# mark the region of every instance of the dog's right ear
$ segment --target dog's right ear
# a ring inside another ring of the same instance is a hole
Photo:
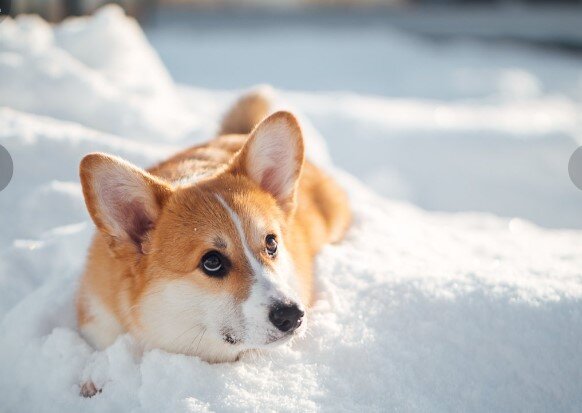
[[[145,250],[144,245],[148,238],[149,231],[154,228],[157,219],[164,204],[172,193],[172,189],[169,184],[139,168],[119,158],[100,153],[93,153],[84,157],[80,164],[80,175],[83,192],[87,208],[96,226],[106,237],[112,249],[128,245],[134,247],[138,253],[144,254]]]

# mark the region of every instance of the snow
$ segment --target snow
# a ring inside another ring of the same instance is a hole
[[[177,137],[193,127],[199,120],[180,106],[168,74],[159,59],[149,47],[137,23],[130,21],[124,24],[118,24],[123,18],[121,9],[110,9],[104,11],[87,23],[81,20],[70,20],[53,30],[49,25],[36,16],[25,16],[15,21],[7,19],[0,28],[0,44],[3,51],[0,87],[3,92],[0,96],[0,104],[27,111],[80,123],[101,130],[126,136],[155,139],[161,135],[169,139]],[[168,131],[167,124],[173,124],[172,128]],[[34,92],[29,88],[34,84]]]
[[[269,353],[245,355],[240,362],[210,365],[194,357],[151,351],[144,353],[125,335],[103,352],[94,352],[76,331],[73,299],[93,227],[85,211],[77,175],[78,160],[89,151],[113,152],[144,167],[212,133],[219,118],[237,92],[223,92],[175,85],[138,26],[112,6],[89,19],[78,19],[52,28],[33,16],[3,21],[0,27],[0,141],[14,157],[14,180],[0,195],[0,412],[126,411],[196,411],[574,411],[582,405],[582,235],[579,215],[580,195],[571,183],[560,181],[560,173],[568,174],[563,157],[574,149],[580,133],[580,101],[573,89],[570,94],[546,93],[537,76],[516,71],[516,81],[507,82],[521,92],[509,99],[473,98],[372,97],[348,92],[277,92],[304,113],[311,158],[328,167],[349,192],[356,218],[344,242],[326,247],[317,260],[318,299],[309,315],[308,335]],[[552,87],[581,74],[569,62],[551,62],[561,76]],[[89,400],[79,396],[80,384],[89,377],[104,391]],[[392,40],[410,53],[427,48],[397,34]],[[402,198],[445,211],[449,197],[462,213],[427,211]],[[471,212],[470,197],[497,198],[481,207],[485,212]],[[520,213],[505,218],[494,215],[500,203]],[[541,220],[571,229],[544,229],[523,217]],[[360,180],[330,164],[326,143],[336,164],[357,175]],[[353,156],[363,146],[366,156]],[[532,202],[540,211],[523,207]]]

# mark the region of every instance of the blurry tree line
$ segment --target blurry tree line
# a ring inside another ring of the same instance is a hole
[[[138,18],[143,18],[149,14],[159,5],[190,5],[194,7],[215,8],[222,9],[252,7],[271,7],[275,6],[279,9],[286,6],[303,6],[332,7],[336,6],[363,7],[371,6],[382,7],[414,5],[447,6],[476,5],[484,6],[489,5],[493,6],[500,5],[545,5],[568,4],[582,5],[582,0],[113,0],[12,0],[12,7],[11,14],[26,13],[35,13],[39,14],[49,21],[59,21],[66,17],[90,14],[106,3],[116,3],[123,7],[128,14]]]
[[[153,10],[159,0],[57,0],[12,0],[12,4],[11,15],[22,13],[35,13],[40,15],[47,20],[55,22],[70,16],[79,16],[93,13],[94,11],[105,4],[114,3],[119,5],[130,15],[138,18],[142,18]]]

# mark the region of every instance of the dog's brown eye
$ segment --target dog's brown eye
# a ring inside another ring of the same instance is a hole
[[[269,255],[273,257],[274,257],[277,251],[278,244],[274,235],[268,235],[266,238],[266,250]]]
[[[227,271],[226,272],[227,261],[220,253],[213,251],[204,255],[201,261],[201,267],[204,272],[208,275],[214,277],[221,277],[225,275]]]

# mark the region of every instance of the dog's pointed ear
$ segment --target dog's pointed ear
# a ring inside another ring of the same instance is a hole
[[[141,169],[119,158],[100,153],[93,153],[84,157],[80,164],[80,175],[86,206],[95,224],[102,233],[107,236],[111,248],[123,245],[133,245],[139,253],[144,253],[144,244],[150,231],[154,226],[164,204],[172,193],[171,186]]]
[[[284,211],[289,212],[293,209],[295,202],[295,194],[304,161],[304,146],[301,128],[296,118],[290,112],[280,111],[269,116],[256,126],[246,143],[233,162],[231,170],[235,173],[243,173],[249,177],[263,189],[272,195]]]

